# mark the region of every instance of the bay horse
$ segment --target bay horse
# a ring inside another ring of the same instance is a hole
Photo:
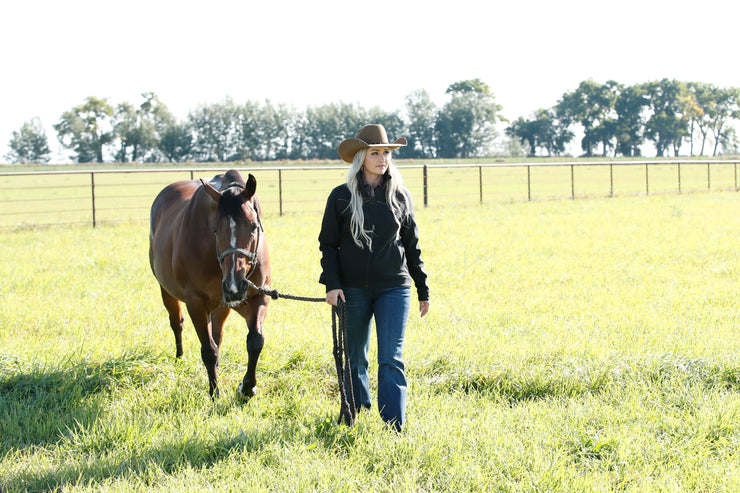
[[[169,315],[169,322],[175,337],[177,359],[183,355],[182,339],[183,317],[180,302],[184,302],[200,342],[202,359],[208,375],[209,393],[212,398],[219,397],[217,373],[223,325],[232,309],[246,320],[248,331],[246,343],[248,355],[247,372],[236,390],[239,397],[252,398],[256,389],[256,365],[264,344],[263,325],[270,298],[257,292],[255,286],[269,288],[271,279],[268,247],[261,221],[260,205],[256,195],[256,178],[250,173],[246,182],[237,170],[229,170],[207,182],[202,179],[179,181],[166,186],[155,199],[151,207],[149,260],[152,271],[160,286],[162,301]]]

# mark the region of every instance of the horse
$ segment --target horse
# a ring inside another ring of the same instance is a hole
[[[219,350],[222,340],[224,323],[231,311],[235,311],[246,320],[248,331],[246,343],[248,355],[247,371],[237,390],[237,396],[247,399],[255,395],[256,387],[256,366],[264,343],[263,326],[270,298],[257,288],[269,288],[271,276],[268,246],[261,220],[261,211],[256,192],[256,178],[250,173],[246,182],[238,171],[230,170],[207,181],[202,179],[179,181],[166,186],[156,197],[151,207],[149,257],[151,269],[160,286],[162,301],[169,315],[170,326],[175,336],[176,358],[183,355],[182,337],[183,321],[181,302],[185,304],[201,345],[201,356],[208,375],[209,393],[212,399],[219,397],[217,372],[219,364]]]

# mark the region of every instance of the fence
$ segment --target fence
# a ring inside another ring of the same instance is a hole
[[[469,164],[398,164],[417,206],[444,206],[477,203],[624,195],[710,190],[738,190],[737,161],[723,160],[661,160],[653,161],[553,162]],[[94,227],[102,222],[147,221],[152,200],[163,186],[174,181],[185,179],[209,178],[227,168],[156,168],[56,171],[17,171],[0,173],[0,229],[44,226],[54,224],[89,224]],[[240,172],[254,174],[258,181],[258,192],[265,215],[321,211],[329,191],[344,180],[347,168],[343,166],[316,166],[312,167],[241,167]]]

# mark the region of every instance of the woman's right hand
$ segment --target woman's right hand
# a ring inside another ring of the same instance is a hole
[[[344,294],[341,289],[335,289],[327,292],[326,297],[326,302],[333,306],[337,306],[338,301],[336,300],[340,299],[345,302]]]

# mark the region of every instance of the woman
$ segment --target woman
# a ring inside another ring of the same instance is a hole
[[[378,347],[378,406],[382,419],[398,432],[402,429],[405,419],[407,385],[403,357],[403,342],[410,309],[412,279],[416,288],[421,316],[426,315],[430,306],[427,280],[418,240],[418,231],[409,192],[402,186],[402,177],[391,161],[391,150],[407,145],[405,137],[389,143],[384,127],[380,125],[365,125],[356,135],[341,142],[337,150],[343,161],[351,163],[346,183],[335,188],[328,197],[319,237],[322,271],[320,282],[326,286],[326,302],[336,307],[339,298],[345,302],[347,339],[356,407],[369,409],[371,405],[368,370],[368,353],[372,319],[375,319]]]

